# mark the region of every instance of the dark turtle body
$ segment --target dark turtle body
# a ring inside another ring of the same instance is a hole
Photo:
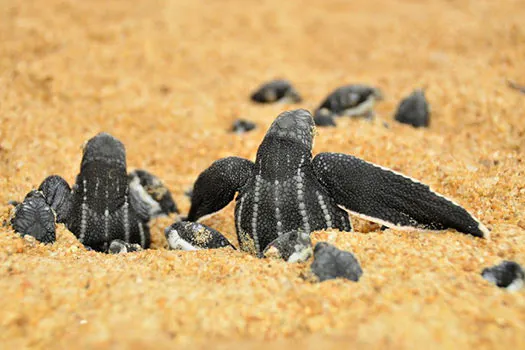
[[[70,188],[67,182],[59,176],[53,175],[46,178],[39,188],[48,205],[56,212],[56,221],[64,224],[86,246],[94,250],[106,252],[111,242],[118,239],[128,243],[135,243],[144,248],[149,247],[150,237],[148,221],[155,215],[150,209],[150,202],[144,202],[144,198],[137,194],[138,191],[152,194],[161,210],[167,213],[176,211],[176,207],[167,189],[163,188],[162,194],[157,190],[163,186],[157,184],[157,178],[146,172],[136,172],[128,178],[126,167],[126,155],[124,145],[114,137],[106,133],[100,133],[88,141],[83,150],[83,155],[79,172],[74,186]],[[140,184],[130,189],[129,180],[137,179]],[[146,186],[140,185],[145,176]],[[155,184],[149,187],[149,180]]]
[[[270,127],[258,150],[255,162],[237,157],[228,157],[216,161],[198,176],[194,186],[188,220],[196,221],[223,208],[237,195],[235,211],[235,222],[240,248],[260,257],[267,245],[284,233],[296,230],[307,232],[331,228],[347,231],[352,230],[347,211],[372,221],[399,229],[413,230],[418,229],[441,230],[451,228],[480,237],[487,237],[489,232],[480,222],[463,208],[450,200],[432,191],[428,186],[390,170],[349,155],[336,153],[321,153],[312,159],[312,145],[314,134],[314,121],[309,111],[300,109],[281,113]]]

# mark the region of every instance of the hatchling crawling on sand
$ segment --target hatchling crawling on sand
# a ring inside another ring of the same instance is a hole
[[[258,103],[298,103],[302,101],[301,97],[297,91],[291,84],[288,80],[279,79],[273,80],[263,84],[251,95],[251,100]]]
[[[330,125],[330,118],[339,116],[364,117],[371,120],[374,116],[373,108],[376,102],[382,100],[383,96],[381,92],[378,88],[360,84],[353,84],[340,87],[331,92],[314,112],[315,119],[319,126]]]
[[[27,199],[16,208],[12,223],[14,229],[20,233],[34,235],[39,239],[41,226],[54,228],[54,218],[59,223],[63,223],[84,245],[94,250],[107,252],[111,242],[118,239],[125,243],[138,244],[143,248],[148,248],[150,244],[149,219],[161,215],[166,215],[178,211],[170,193],[158,178],[143,170],[134,171],[128,176],[126,168],[126,154],[124,146],[119,140],[106,133],[100,133],[88,141],[84,148],[80,171],[72,189],[64,179],[56,175],[47,177],[36,192],[40,199],[38,203],[29,203]],[[49,215],[44,208],[44,204],[48,205],[56,215]],[[28,225],[27,222],[38,222],[37,226]]]
[[[241,249],[260,257],[267,246],[282,234],[296,230],[307,232],[332,228],[347,231],[352,230],[348,212],[368,220],[401,230],[443,230],[452,228],[458,231],[480,237],[489,237],[489,230],[462,207],[415,180],[390,170],[349,155],[337,153],[320,153],[312,159],[312,148],[314,133],[314,123],[311,114],[307,110],[300,109],[281,113],[269,128],[258,150],[255,162],[237,157],[228,157],[216,161],[199,175],[194,185],[188,221],[196,221],[220,210],[237,196],[235,210],[235,222],[238,239]]]

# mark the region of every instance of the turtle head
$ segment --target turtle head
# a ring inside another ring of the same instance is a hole
[[[85,145],[83,149],[82,167],[92,162],[101,162],[112,165],[118,165],[126,168],[126,155],[123,143],[111,135],[107,133],[102,132],[90,139]]]
[[[265,138],[275,138],[288,140],[305,146],[310,150],[312,149],[315,132],[315,126],[313,118],[309,111],[302,109],[298,109],[296,110],[286,111],[278,115],[278,116],[267,131]]]

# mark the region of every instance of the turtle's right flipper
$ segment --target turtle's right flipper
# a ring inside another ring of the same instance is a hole
[[[48,205],[56,212],[56,221],[59,223],[65,223],[69,215],[71,207],[71,189],[67,182],[61,177],[57,175],[51,175],[44,180],[39,187],[38,190],[42,192]]]
[[[248,160],[237,157],[228,157],[216,161],[207,169],[200,174],[195,183],[191,200],[191,207],[187,219],[190,221],[195,221],[205,216],[216,212],[220,210],[233,200],[236,192],[240,190],[251,176],[254,163]]]
[[[35,237],[39,241],[45,243],[52,243],[56,240],[55,229],[55,217],[50,207],[46,202],[45,198],[42,192],[33,190],[27,194],[23,202],[19,204],[15,207],[14,217],[10,220],[14,230],[23,236],[28,235]]]

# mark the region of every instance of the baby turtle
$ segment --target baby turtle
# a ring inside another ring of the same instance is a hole
[[[169,190],[165,186],[162,181],[152,174],[142,169],[138,169],[130,173],[128,176],[130,195],[136,197],[134,201],[135,203],[144,205],[140,210],[146,213],[151,218],[162,216],[167,216],[173,213],[180,213],[175,203]]]
[[[230,247],[236,249],[221,233],[205,225],[198,223],[185,221],[181,221],[173,224],[165,229],[165,234],[170,248],[176,250],[184,250],[188,251],[206,249],[212,249]]]
[[[413,91],[410,95],[402,100],[399,105],[396,113],[395,118],[398,122],[411,125],[415,127],[428,127],[430,120],[430,109],[423,90],[419,89]]]
[[[45,179],[39,187],[47,203],[56,213],[56,221],[64,224],[85,246],[97,251],[107,252],[111,241],[118,239],[128,243],[137,243],[144,248],[149,247],[150,237],[148,221],[159,212],[151,209],[152,200],[159,200],[158,205],[162,211],[169,212],[175,210],[174,203],[170,203],[171,195],[167,189],[159,190],[162,186],[150,174],[138,172],[128,178],[126,167],[126,155],[124,145],[114,137],[106,133],[100,133],[88,141],[83,150],[80,172],[77,176],[75,185],[71,189],[66,181],[57,175],[52,175]],[[146,187],[139,186],[145,177]],[[129,179],[136,182],[130,187]],[[144,193],[148,193],[151,198],[147,199]]]
[[[14,214],[11,220],[11,224],[14,230],[23,236],[28,235],[35,237],[39,241],[43,243],[52,243],[56,241],[55,228],[55,215],[52,209],[47,203],[45,198],[42,192],[33,190],[28,193],[22,203],[20,203],[15,207]]]
[[[335,118],[334,117],[335,115],[329,110],[325,108],[321,109],[319,109],[315,111],[314,116],[314,122],[316,126],[322,126],[320,127],[331,126],[336,126]]]
[[[318,242],[314,249],[314,260],[311,266],[311,270],[316,277],[322,282],[328,280],[338,278],[345,278],[357,282],[363,273],[362,269],[357,260],[352,253],[340,250],[331,244],[324,242]]]
[[[134,243],[135,244],[128,243],[122,240],[118,239],[114,240],[113,240],[109,246],[108,253],[113,254],[120,254],[124,253],[142,251],[142,247],[138,244]]]
[[[307,261],[312,255],[312,245],[309,232],[291,231],[281,235],[272,242],[264,249],[263,254],[264,257],[275,258],[282,259],[290,263],[301,262]]]
[[[251,100],[258,103],[272,103],[276,102],[283,103],[298,103],[302,101],[301,97],[294,87],[291,84],[288,80],[274,80],[261,85],[251,96]]]
[[[251,131],[251,130],[255,129],[256,125],[252,122],[247,120],[239,119],[234,122],[232,126],[231,131],[235,133],[240,134]]]
[[[196,221],[220,210],[233,200],[236,193],[235,221],[237,234],[241,249],[260,257],[266,246],[283,233],[296,230],[307,232],[334,228],[351,232],[352,227],[346,210],[365,219],[401,230],[413,230],[417,229],[442,230],[450,228],[479,237],[488,237],[490,231],[463,208],[445,197],[432,191],[428,186],[408,177],[349,155],[337,153],[320,153],[312,159],[312,147],[315,127],[311,114],[304,109],[282,112],[271,125],[258,149],[255,163],[249,160],[237,157],[228,157],[216,161],[199,175],[195,183],[188,220]]]
[[[325,115],[332,114],[338,116],[345,116],[358,117],[363,116],[368,119],[372,119],[374,115],[373,108],[376,102],[383,99],[383,95],[379,89],[365,85],[359,84],[353,84],[340,87],[331,92],[316,110],[314,114],[317,115]]]
[[[491,267],[483,269],[481,274],[483,278],[501,288],[504,288],[510,291],[516,291],[520,289],[524,286],[525,277],[525,273],[522,267],[517,263],[513,261],[506,261],[506,260],[497,265]]]

